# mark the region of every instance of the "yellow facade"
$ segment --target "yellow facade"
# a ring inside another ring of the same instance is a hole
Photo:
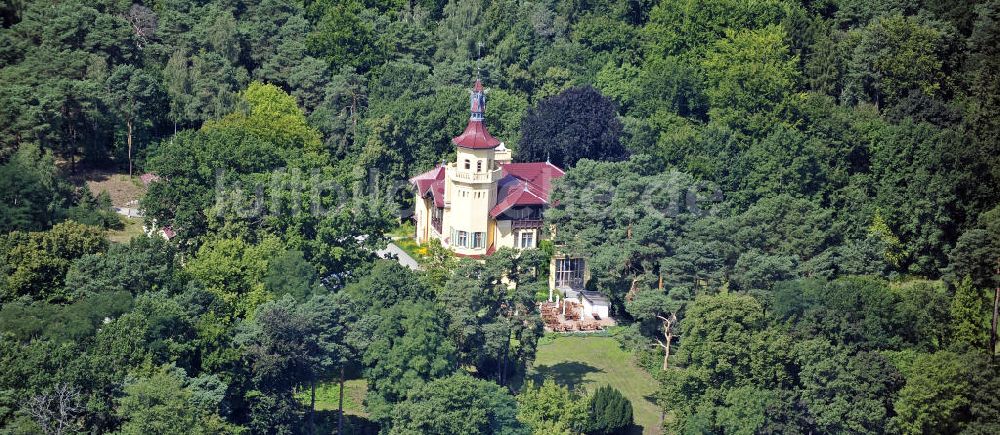
[[[498,140],[490,135],[483,123],[486,99],[481,82],[477,79],[470,95],[470,119],[465,131],[451,140],[456,146],[456,160],[409,179],[415,188],[415,239],[419,245],[435,240],[458,255],[481,258],[501,248],[529,249],[538,247],[542,233],[542,211],[547,205],[552,180],[565,174],[550,162],[512,163],[512,153]],[[584,259],[558,254],[550,264],[550,293],[558,290],[564,298],[583,290],[589,276]]]
[[[523,241],[528,248],[537,247],[540,233],[537,228],[513,228],[510,220],[498,220],[490,216],[489,212],[497,203],[498,183],[503,176],[501,164],[510,162],[510,151],[501,145],[498,149],[470,149],[457,147],[456,160],[445,165],[444,206],[440,213],[440,231],[435,227],[435,207],[432,199],[416,194],[415,201],[416,240],[420,245],[432,239],[440,240],[442,245],[461,255],[472,256],[483,256],[491,249],[509,248],[520,248]]]
[[[550,178],[563,175],[563,171],[547,162],[512,164],[512,153],[499,140],[491,136],[483,123],[486,105],[485,91],[480,80],[476,80],[470,94],[470,118],[464,132],[451,140],[456,147],[456,156],[454,161],[417,176],[410,180],[416,188],[414,217],[416,225],[415,236],[418,245],[435,239],[459,255],[480,257],[506,247],[524,249],[538,247],[541,222],[541,208],[546,207]]]

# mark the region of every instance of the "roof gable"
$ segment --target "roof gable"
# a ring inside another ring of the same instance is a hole
[[[428,192],[436,181],[443,181],[445,177],[445,168],[443,165],[439,165],[431,170],[410,178],[409,182],[417,187],[419,196],[424,197]]]
[[[520,206],[548,206],[548,200],[551,189],[551,181],[564,175],[563,170],[548,162],[533,162],[531,163],[512,163],[500,165],[505,175],[498,184],[497,203],[490,212],[491,217],[496,217],[513,207]]]

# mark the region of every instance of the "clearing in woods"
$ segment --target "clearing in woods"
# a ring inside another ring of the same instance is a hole
[[[126,174],[95,169],[84,171],[70,177],[71,181],[78,186],[86,186],[95,196],[104,191],[108,192],[113,205],[117,207],[124,207],[139,208],[135,201],[140,199],[146,190],[138,174],[131,178]]]
[[[538,345],[536,358],[528,373],[528,379],[533,379],[536,384],[541,382],[544,378],[553,378],[558,384],[579,390],[581,387],[591,392],[603,384],[608,384],[622,392],[632,402],[635,424],[641,427],[642,434],[660,434],[660,411],[653,398],[658,388],[658,384],[649,373],[633,364],[630,354],[620,349],[614,338],[593,336],[561,336],[555,335],[554,339],[548,338]]]
[[[363,416],[367,415],[364,409],[363,402],[365,396],[367,392],[367,384],[365,380],[361,379],[345,380],[344,410],[346,414]],[[339,398],[339,385],[338,381],[334,380],[317,385],[316,398],[316,409],[319,411],[334,411],[338,410]],[[310,392],[308,388],[305,388],[296,393],[296,398],[301,402],[307,405],[310,403]]]

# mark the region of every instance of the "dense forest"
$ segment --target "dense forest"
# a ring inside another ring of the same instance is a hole
[[[522,382],[545,335],[536,304],[547,291],[549,259],[555,250],[586,256],[591,275],[587,287],[608,296],[620,325],[609,332],[659,384],[655,397],[665,433],[1000,433],[1000,367],[996,362],[996,289],[1000,289],[1000,1],[955,0],[448,0],[3,0],[0,14],[0,433],[416,433],[577,434],[624,433],[633,410],[614,387],[585,392],[554,383]],[[500,250],[483,261],[459,259],[432,245],[421,272],[376,256],[414,204],[405,179],[455,157],[452,141],[468,120],[468,91],[477,76],[488,88],[487,126],[522,161],[549,161],[565,168],[545,217],[553,243],[529,251]],[[92,169],[153,176],[139,205],[147,225],[173,234],[110,242],[106,233],[122,225],[106,194],[94,194],[73,179]],[[364,379],[364,413],[344,418],[315,406],[317,385]]]

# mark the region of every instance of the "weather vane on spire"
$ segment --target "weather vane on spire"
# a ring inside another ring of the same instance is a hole
[[[479,79],[480,77],[481,55],[481,51],[484,45],[481,41],[477,41],[476,45],[477,45],[476,69],[475,79]]]

